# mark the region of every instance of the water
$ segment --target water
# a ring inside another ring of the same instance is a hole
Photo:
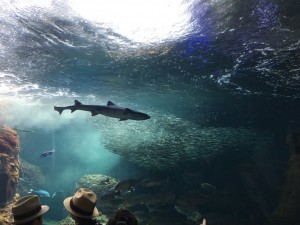
[[[16,1],[2,0],[0,4],[0,88],[1,104],[6,105],[1,111],[0,122],[13,128],[34,131],[30,132],[18,132],[21,144],[20,158],[41,168],[45,182],[30,184],[33,188],[47,189],[51,194],[58,190],[64,190],[64,197],[73,195],[76,181],[86,174],[102,174],[119,179],[159,177],[164,185],[149,188],[138,186],[133,194],[124,197],[131,210],[141,214],[147,214],[148,224],[174,224],[173,218],[179,224],[195,224],[200,217],[207,217],[211,224],[231,224],[234,220],[241,224],[266,223],[278,205],[284,175],[289,157],[286,135],[291,128],[299,127],[299,100],[300,44],[299,3],[295,1],[238,0],[146,1],[85,1]],[[61,116],[53,110],[54,106],[73,105],[75,99],[85,104],[104,105],[109,100],[122,107],[127,107],[150,114],[151,119],[144,121],[121,121],[99,115],[92,118],[89,112],[77,112],[64,111]],[[193,202],[188,198],[178,207],[179,199],[208,194],[201,187],[201,183],[208,183],[216,187],[214,194],[204,201]],[[67,216],[62,206],[45,215],[46,219],[57,221]],[[40,153],[55,148],[56,153],[52,156],[41,160]],[[154,204],[157,193],[174,200]],[[61,203],[61,199],[42,200],[52,208]],[[133,203],[134,199],[142,195],[145,205]]]

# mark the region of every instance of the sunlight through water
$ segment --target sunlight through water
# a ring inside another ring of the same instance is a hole
[[[166,41],[168,39],[179,38],[189,33],[192,27],[190,23],[191,15],[188,11],[188,3],[184,2],[181,0],[169,0],[161,1],[157,0],[151,1],[130,0],[126,1],[109,0],[102,0],[98,1],[92,0],[83,1],[79,0],[69,0],[70,7],[81,16],[86,19],[105,26],[134,42],[149,43]]]

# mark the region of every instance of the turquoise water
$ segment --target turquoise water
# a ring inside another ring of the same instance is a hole
[[[162,184],[151,187],[137,185],[134,192],[122,195],[119,204],[128,206],[131,210],[149,216],[140,224],[174,224],[174,217],[177,224],[196,224],[200,218],[207,217],[211,224],[232,224],[231,221],[237,221],[241,224],[250,224],[268,220],[278,203],[289,154],[285,140],[289,129],[299,127],[299,13],[296,9],[300,5],[295,1],[240,1],[236,0],[210,1],[156,1],[152,2],[126,1],[70,1],[1,1],[0,24],[0,100],[7,106],[0,122],[14,128],[33,132],[18,131],[21,147],[20,158],[39,167],[43,175],[44,182],[34,182],[24,188],[23,196],[28,188],[43,188],[51,193],[63,189],[64,195],[57,199],[41,199],[44,203],[50,205],[50,212],[44,216],[49,220],[58,221],[66,216],[61,200],[74,193],[75,184],[82,176],[90,174],[102,174],[120,180],[146,178],[158,178]],[[74,104],[74,99],[89,105],[105,105],[109,100],[118,105],[146,113],[152,117],[148,120],[140,121],[129,120],[123,121],[101,115],[93,116],[88,112],[78,111],[71,113],[67,110],[60,114],[53,110],[53,106],[69,106]],[[55,148],[55,154],[41,159],[40,154]],[[208,193],[202,184],[207,183],[215,187],[213,193]],[[158,197],[158,193],[169,200],[165,202],[150,200]]]

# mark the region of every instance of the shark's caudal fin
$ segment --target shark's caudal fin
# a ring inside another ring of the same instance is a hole
[[[75,100],[75,106],[78,106],[83,104],[81,103],[77,100]]]
[[[60,115],[62,113],[64,109],[62,107],[58,107],[54,106],[54,110],[59,112]]]

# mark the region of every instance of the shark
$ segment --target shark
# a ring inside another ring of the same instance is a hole
[[[145,113],[139,112],[132,109],[119,107],[117,105],[110,101],[107,102],[107,105],[87,105],[83,104],[77,100],[75,100],[75,104],[70,106],[66,106],[62,107],[54,106],[54,110],[59,112],[60,115],[64,110],[71,110],[71,114],[72,113],[77,110],[86,111],[87,111],[91,112],[92,116],[95,116],[99,114],[110,117],[114,118],[118,118],[120,121],[129,120],[146,120],[150,118],[150,116]]]

